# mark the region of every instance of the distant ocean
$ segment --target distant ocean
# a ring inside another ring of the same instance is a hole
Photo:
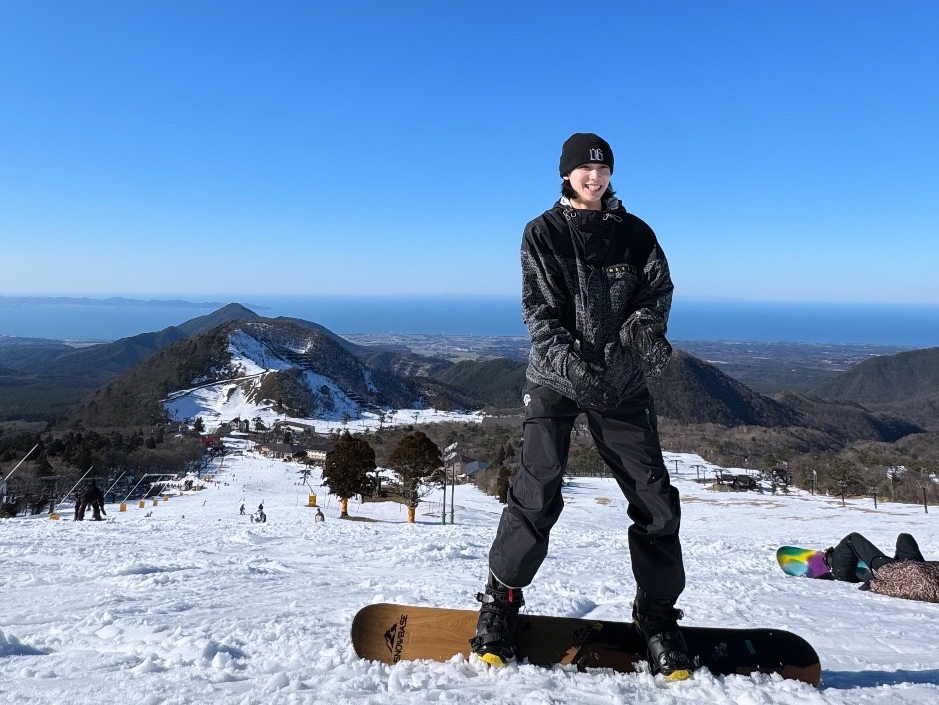
[[[688,301],[680,298],[675,300],[669,325],[669,337],[675,340],[707,340],[904,345],[918,347],[939,346],[939,305],[921,305]],[[211,296],[213,300],[223,303],[237,301],[263,316],[291,316],[316,322],[338,333],[435,333],[501,336],[526,336],[516,296],[368,297],[248,297],[238,298]],[[81,305],[63,304],[60,300],[42,306],[0,297],[0,335],[65,339],[108,340],[158,330],[212,312],[217,306],[205,304],[183,305],[177,297],[166,305],[89,305],[86,299]]]

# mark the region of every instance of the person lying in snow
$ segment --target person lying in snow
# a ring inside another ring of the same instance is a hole
[[[939,603],[939,561],[925,561],[915,540],[910,534],[902,533],[897,538],[895,555],[891,559],[861,534],[854,532],[844,537],[838,545],[825,551],[825,560],[834,579],[854,583],[862,583],[861,588],[880,594],[921,601]]]

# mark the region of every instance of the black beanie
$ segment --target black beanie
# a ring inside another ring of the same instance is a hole
[[[613,171],[613,154],[609,144],[603,139],[594,133],[575,133],[564,142],[560,159],[559,170],[562,177],[567,175],[579,166],[589,163],[600,163],[606,165]]]

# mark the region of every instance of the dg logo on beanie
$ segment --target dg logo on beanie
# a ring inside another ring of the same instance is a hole
[[[564,142],[560,159],[559,170],[561,177],[565,176],[581,165],[589,163],[599,163],[608,166],[613,172],[613,154],[609,144],[604,139],[593,133],[575,133]]]

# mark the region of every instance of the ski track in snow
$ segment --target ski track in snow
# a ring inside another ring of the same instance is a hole
[[[208,489],[123,513],[108,504],[108,522],[51,521],[43,517],[0,520],[0,703],[51,702],[170,704],[248,703],[517,703],[521,705],[687,704],[786,705],[893,703],[917,705],[939,703],[939,646],[935,637],[939,606],[864,593],[849,584],[786,577],[775,563],[775,549],[782,543],[823,548],[858,530],[890,553],[899,531],[912,531],[928,558],[939,555],[935,508],[927,515],[921,507],[851,501],[843,509],[838,498],[715,493],[691,481],[698,456],[667,454],[683,499],[682,541],[689,584],[680,602],[688,624],[784,628],[806,637],[820,653],[824,675],[820,689],[770,676],[716,678],[703,671],[687,682],[668,684],[643,672],[632,675],[515,665],[497,671],[458,656],[447,663],[403,662],[389,666],[359,660],[352,651],[348,630],[357,608],[378,601],[474,609],[501,506],[470,486],[457,487],[456,525],[443,525],[422,506],[415,525],[405,524],[405,509],[396,503],[350,503],[350,515],[372,521],[338,521],[336,500],[313,484],[328,521],[316,525],[294,466],[248,452],[226,456]],[[565,487],[566,508],[552,536],[549,557],[526,594],[527,610],[543,614],[628,620],[635,587],[627,555],[625,503],[612,480],[576,478]],[[269,522],[255,525],[237,511],[243,500],[248,514],[263,500]],[[247,450],[248,441],[235,439],[229,443]]]

